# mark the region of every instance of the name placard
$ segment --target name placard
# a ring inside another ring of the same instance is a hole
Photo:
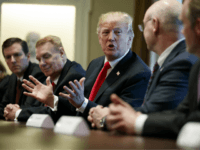
[[[41,128],[46,128],[50,129],[54,128],[54,124],[52,119],[49,115],[45,114],[32,114],[29,118],[26,124],[26,126],[36,127]]]
[[[90,134],[90,130],[85,120],[81,117],[64,116],[62,116],[58,121],[55,126],[54,128],[54,132],[64,134],[80,136],[86,136]]]
[[[189,122],[185,124],[180,131],[177,139],[177,146],[184,149],[200,149],[200,123],[198,122]]]

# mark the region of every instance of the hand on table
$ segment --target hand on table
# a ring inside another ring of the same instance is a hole
[[[101,128],[100,124],[100,120],[105,116],[109,114],[109,109],[106,107],[104,107],[100,105],[97,106],[92,108],[91,108],[89,112],[88,121],[92,122],[91,123],[91,125],[93,128],[96,127],[99,129]]]
[[[135,128],[134,130],[136,120],[139,115],[141,115],[141,112],[136,112],[129,104],[125,102],[115,94],[112,94],[111,97],[111,101],[114,102],[109,105],[109,109],[110,113],[107,115],[106,120],[107,126],[109,130],[113,130],[118,131],[124,133],[131,134],[135,134]]]
[[[14,121],[15,117],[15,115],[18,109],[19,111],[20,107],[18,104],[8,104],[4,109],[4,116],[7,121]]]
[[[46,81],[46,85],[43,84],[37,80],[37,79],[30,75],[29,77],[33,82],[33,83],[25,79],[23,79],[23,83],[24,82],[22,85],[28,92],[24,92],[25,95],[32,97],[45,104],[53,108],[54,106],[54,102],[53,87],[50,81],[50,77],[47,77]],[[31,93],[28,93],[29,91]]]
[[[69,100],[69,101],[73,106],[77,108],[81,107],[81,106],[83,103],[85,99],[84,94],[84,85],[85,77],[84,77],[82,78],[81,78],[79,82],[76,80],[74,80],[74,84],[71,80],[69,83],[69,84],[72,89],[71,89],[66,86],[63,87],[63,89],[69,94],[59,93],[60,97],[61,96]]]

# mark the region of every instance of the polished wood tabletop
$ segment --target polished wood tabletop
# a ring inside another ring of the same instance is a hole
[[[137,136],[117,135],[110,132],[106,132],[98,130],[91,130],[90,135],[85,137],[59,134],[58,133],[54,133],[52,129],[47,129],[30,127],[26,127],[24,123],[15,122],[11,122],[0,120],[0,150],[29,150],[49,150],[80,149],[177,149],[175,140],[169,139],[156,138],[148,137]]]

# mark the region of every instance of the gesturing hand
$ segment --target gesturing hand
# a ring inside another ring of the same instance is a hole
[[[68,99],[69,101],[74,107],[79,108],[81,106],[85,99],[84,96],[84,85],[85,77],[84,77],[82,78],[81,78],[79,82],[76,80],[74,80],[74,84],[71,80],[69,83],[69,84],[72,89],[72,90],[70,89],[66,86],[63,87],[66,92],[70,94],[59,93],[59,95],[63,97]]]
[[[54,107],[54,100],[53,89],[52,85],[50,81],[50,77],[47,77],[46,81],[46,85],[43,84],[37,80],[37,79],[30,75],[29,77],[34,83],[34,84],[31,82],[25,79],[23,79],[23,83],[24,82],[22,85],[26,90],[30,92],[31,93],[26,92],[22,93],[28,96],[32,97],[45,104],[51,107]]]
[[[107,125],[108,129],[113,130],[117,130],[117,131],[129,134],[135,134],[135,124],[137,117],[141,114],[140,112],[136,112],[129,104],[125,102],[115,94],[112,94],[111,96],[111,100],[113,103],[109,105],[109,107],[110,113],[107,115],[106,120]]]

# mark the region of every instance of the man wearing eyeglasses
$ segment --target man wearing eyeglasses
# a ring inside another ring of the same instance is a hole
[[[143,28],[140,24],[140,30],[143,31],[144,37],[147,44],[147,48],[152,51],[159,55],[157,62],[154,67],[152,75],[146,93],[142,107],[134,108],[134,109],[141,112],[146,114],[149,113],[173,109],[177,107],[179,103],[183,100],[187,93],[188,89],[188,83],[189,73],[192,66],[197,60],[197,57],[186,52],[186,47],[185,40],[181,32],[182,27],[183,27],[182,23],[178,18],[181,12],[182,4],[177,1],[163,0],[165,1],[159,1],[155,3],[147,10],[143,20]],[[94,126],[99,126],[99,123],[93,118],[97,118],[101,108],[97,107],[90,110],[90,115],[88,118],[92,123],[97,124]]]

